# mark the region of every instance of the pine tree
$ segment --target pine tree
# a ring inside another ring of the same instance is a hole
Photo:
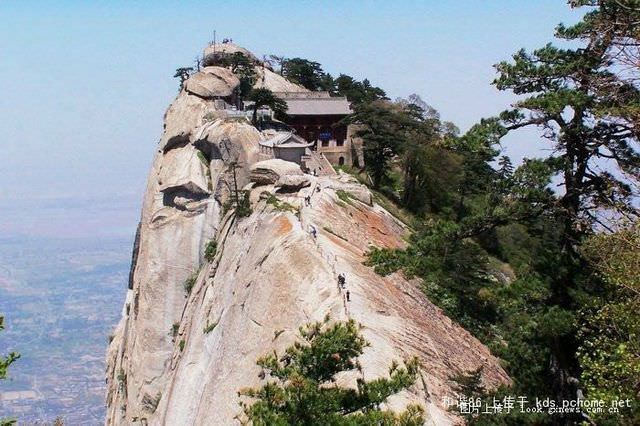
[[[353,321],[330,324],[327,317],[324,322],[310,324],[300,330],[302,340],[287,349],[284,355],[278,357],[275,353],[259,359],[258,363],[272,379],[259,388],[241,390],[240,395],[253,399],[253,403],[243,403],[244,413],[253,425],[359,425],[418,426],[424,423],[422,408],[410,405],[405,412],[397,414],[389,410],[383,410],[379,407],[390,396],[411,386],[417,378],[418,364],[416,360],[409,361],[404,368],[394,363],[389,370],[389,378],[380,378],[368,382],[358,378],[356,389],[339,387],[335,382],[335,374],[359,368],[357,358],[368,344],[359,332],[359,326]]]
[[[619,52],[618,36],[613,31],[603,32],[601,23],[608,18],[630,13],[626,8],[637,1],[576,1],[577,5],[598,5],[582,21],[572,27],[558,26],[556,37],[580,46],[573,48],[560,48],[549,44],[530,53],[522,50],[515,54],[512,61],[499,63],[496,67],[500,76],[493,82],[499,90],[507,90],[524,97],[514,108],[501,114],[503,125],[510,131],[529,126],[535,126],[543,130],[543,136],[551,142],[555,153],[544,162],[560,179],[565,191],[554,201],[545,207],[557,217],[560,228],[560,255],[552,288],[555,321],[569,323],[570,311],[577,309],[579,289],[578,278],[586,265],[576,249],[595,223],[604,224],[596,212],[600,209],[614,210],[623,215],[635,215],[632,189],[626,176],[637,177],[640,170],[640,156],[638,152],[638,127],[633,115],[640,105],[640,90],[615,67],[614,55]],[[552,336],[552,368],[554,389],[558,399],[575,399],[575,390],[571,384],[579,374],[575,353],[576,345],[573,327],[561,327],[561,331]],[[637,34],[637,25],[632,35]],[[618,172],[605,171],[614,169]]]
[[[9,366],[18,359],[20,358],[20,354],[15,352],[11,352],[6,356],[0,356],[0,380],[7,379],[7,371]],[[10,419],[0,418],[0,426],[9,426],[17,424],[14,419]],[[4,317],[0,315],[0,331],[4,330]]]
[[[174,78],[179,78],[180,80],[180,89],[182,89],[184,85],[184,84],[188,79],[193,71],[193,67],[179,67],[181,68],[177,68],[175,74],[174,73]]]
[[[0,356],[0,380],[6,379],[8,367],[20,357],[19,353],[14,352],[10,352],[7,356]],[[4,329],[4,317],[0,315],[0,331]]]
[[[264,106],[268,106],[277,115],[284,115],[286,112],[288,107],[285,101],[274,95],[272,91],[266,88],[254,88],[249,94],[248,100],[253,101],[252,110],[253,108],[252,122],[255,126],[257,123],[257,110]]]
[[[511,160],[508,156],[504,155],[499,158],[498,163],[499,168],[498,171],[498,175],[503,179],[507,179],[512,177],[514,169]]]
[[[323,90],[331,90],[333,85],[333,79],[327,79],[328,74],[323,71],[322,66],[318,62],[310,61],[306,59],[297,58],[286,59],[281,62],[281,74],[289,80],[301,85],[307,89],[312,91]]]

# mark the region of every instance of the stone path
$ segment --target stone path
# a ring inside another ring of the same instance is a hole
[[[340,293],[342,299],[343,305],[347,319],[351,319],[348,304],[346,297],[346,292],[343,292],[343,288],[338,284],[338,276],[339,274],[337,266],[338,261],[337,259],[337,255],[332,255],[324,250],[319,241],[319,231],[316,225],[311,223],[305,224],[302,213],[307,206],[304,201],[302,201],[300,218],[301,225],[304,231],[308,233],[310,238],[311,238],[316,249],[320,255],[327,263],[330,266],[334,280]],[[307,193],[311,198],[311,206],[313,206],[314,196],[319,193],[316,188],[320,185],[316,180]],[[309,226],[313,226],[316,230],[317,235],[315,239],[311,234]]]
[[[306,155],[302,157],[304,163],[306,168],[310,171],[310,174],[313,174],[313,170],[316,170],[318,176],[336,176],[337,174],[331,164],[323,155],[318,153],[314,151],[308,150]]]

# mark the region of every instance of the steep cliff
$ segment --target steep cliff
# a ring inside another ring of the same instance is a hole
[[[364,325],[363,334],[371,344],[360,359],[366,379],[386,374],[391,361],[416,356],[422,361],[421,379],[409,390],[392,398],[389,405],[399,409],[411,401],[425,406],[430,424],[445,424],[457,421],[442,405],[444,395],[453,395],[448,376],[484,365],[484,383],[491,387],[509,380],[486,348],[432,304],[414,283],[397,274],[382,278],[363,264],[368,246],[401,247],[406,230],[391,214],[372,202],[370,191],[346,175],[316,177],[303,174],[295,164],[258,163],[260,132],[245,120],[225,117],[224,112],[216,110],[211,97],[237,83],[223,71],[210,67],[206,72],[220,80],[209,84],[205,75],[185,86],[165,114],[164,131],[151,169],[134,250],[130,287],[121,319],[107,353],[108,409],[106,424],[201,425],[238,424],[240,388],[261,383],[256,359],[269,351],[281,351],[295,340],[299,325],[330,316],[338,321],[351,318]],[[227,205],[234,185],[249,190],[252,212],[248,217],[237,217]],[[345,273],[351,301],[337,285],[337,273]],[[339,377],[344,386],[353,385],[359,373],[353,372]],[[211,240],[216,242],[215,256],[207,261],[203,253]]]

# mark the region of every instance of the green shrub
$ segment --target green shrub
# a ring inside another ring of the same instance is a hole
[[[172,340],[174,340],[178,333],[180,324],[177,322],[173,324],[169,333],[169,334],[172,338]]]
[[[274,207],[274,209],[278,211],[285,212],[289,211],[295,214],[298,214],[298,209],[289,203],[280,200],[273,194],[269,193],[265,191],[261,195],[266,197],[266,203]]]
[[[251,215],[252,211],[250,201],[250,191],[246,190],[242,190],[238,195],[238,201],[237,205],[235,209],[236,216],[241,218]]]
[[[357,359],[363,352],[368,343],[360,334],[360,326],[353,321],[330,323],[328,316],[324,322],[310,324],[300,328],[301,339],[279,356],[274,352],[258,359],[257,363],[268,377],[260,387],[240,389],[239,395],[251,398],[252,403],[241,403],[246,418],[254,424],[303,425],[396,425],[415,426],[424,424],[423,410],[418,406],[410,405],[405,412],[397,413],[382,407],[387,398],[412,386],[418,377],[419,365],[417,359],[406,360],[404,367],[393,361],[387,377],[367,382],[363,379],[359,379],[357,389],[339,387],[335,382],[335,376],[343,372],[356,370],[359,366]]]
[[[154,398],[147,394],[145,394],[141,402],[142,405],[145,410],[151,413],[155,412],[162,396],[163,395],[159,392],[156,396],[155,398]]]
[[[338,190],[337,189],[336,194],[340,200],[350,205],[353,205],[353,196],[347,192],[343,190]]]
[[[127,376],[123,369],[121,367],[120,369],[117,377],[118,385],[119,383],[119,388],[121,393],[126,395],[127,383]]]
[[[211,112],[207,112],[203,117],[203,121],[205,122],[208,122],[215,121],[217,117],[215,116],[217,115]]]
[[[197,156],[206,168],[208,168],[209,164],[209,160],[206,157],[203,152],[198,150],[197,152]]]
[[[205,259],[209,262],[213,261],[217,252],[217,242],[214,240],[210,240],[207,244],[205,248],[205,252],[204,255]]]
[[[207,178],[207,186],[210,191],[214,190],[213,189],[213,185],[210,167],[209,168],[210,162],[210,161],[202,151],[197,151],[197,155],[204,167]]]
[[[189,278],[188,277],[184,283],[184,287],[186,294],[190,294],[193,288],[196,283],[198,274],[199,273],[195,272]]]
[[[404,266],[404,257],[403,259],[404,252],[399,250],[370,247],[369,251],[367,254],[367,260],[363,263],[367,266],[373,266],[375,271],[378,275],[385,276],[397,271]]]
[[[184,350],[185,344],[185,340],[181,340],[179,343],[179,348],[181,352]]]
[[[233,204],[232,200],[228,200],[222,204],[222,213],[223,217],[233,206]]]
[[[207,325],[204,327],[203,332],[204,334],[208,334],[209,332],[213,331],[218,324],[218,321],[216,321],[210,324],[208,322]]]

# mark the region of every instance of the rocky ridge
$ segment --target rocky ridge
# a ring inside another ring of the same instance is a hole
[[[373,201],[369,190],[347,175],[313,177],[302,173],[298,165],[280,160],[262,160],[257,144],[264,136],[246,120],[231,119],[215,109],[212,97],[225,95],[236,82],[225,68],[201,72],[217,80],[187,82],[165,114],[164,128],[149,176],[134,252],[130,286],[122,315],[107,353],[108,425],[138,424],[171,425],[239,424],[239,388],[260,384],[260,371],[255,359],[274,350],[281,352],[295,340],[299,326],[329,316],[336,320],[354,319],[363,325],[363,334],[370,343],[360,361],[367,380],[386,374],[392,361],[417,356],[422,364],[420,379],[411,389],[391,398],[389,406],[400,409],[408,403],[417,403],[425,407],[429,424],[448,424],[460,421],[443,407],[443,397],[455,395],[448,378],[454,374],[484,366],[483,381],[489,387],[508,382],[508,378],[488,349],[445,315],[426,298],[416,284],[397,274],[381,278],[363,263],[368,247],[403,247],[406,230],[402,223]],[[228,206],[234,185],[248,190],[252,211],[248,217],[238,218]],[[337,273],[346,273],[351,302],[337,285]],[[360,373],[348,372],[338,378],[340,385],[353,386]],[[211,262],[204,259],[205,248],[213,240],[218,248]]]

